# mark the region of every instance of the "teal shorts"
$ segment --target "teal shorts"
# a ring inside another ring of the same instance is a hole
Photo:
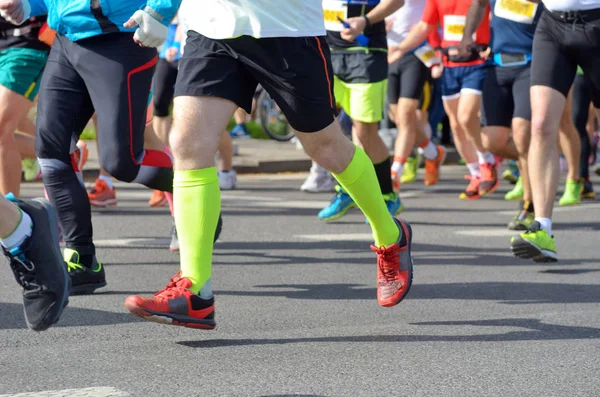
[[[12,91],[32,101],[34,100],[39,90],[39,85],[48,56],[48,51],[25,48],[9,48],[4,50],[0,51],[0,84]]]

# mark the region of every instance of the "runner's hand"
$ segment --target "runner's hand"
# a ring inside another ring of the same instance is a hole
[[[431,69],[431,74],[433,79],[437,79],[441,77],[443,72],[443,65],[439,64],[440,65],[434,65]]]
[[[20,25],[30,18],[31,10],[30,4],[28,0],[0,0],[0,16],[9,22],[15,25]]]
[[[345,21],[351,26],[349,28],[345,28],[341,31],[341,35],[342,39],[350,42],[354,42],[357,36],[363,32],[366,27],[366,20],[362,17],[353,17],[349,18]]]
[[[402,51],[401,52],[397,46],[392,46],[394,47],[389,47],[388,52],[388,63],[391,64],[399,60],[403,57],[404,53]]]
[[[171,47],[167,49],[165,53],[165,59],[169,62],[174,62],[176,57],[177,56],[179,52],[179,48],[175,47]]]
[[[473,37],[463,36],[461,42],[458,47],[460,57],[461,56],[466,56],[470,54],[471,52],[471,47],[473,47],[475,43],[474,42],[472,38]]]
[[[139,26],[134,35],[134,41],[142,47],[151,47],[156,48],[163,44],[167,37],[168,33],[168,28],[162,24],[149,14],[142,10],[137,10],[132,16],[123,26],[127,28],[132,28]]]

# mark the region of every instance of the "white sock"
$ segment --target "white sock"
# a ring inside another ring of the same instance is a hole
[[[31,236],[33,224],[31,219],[29,215],[21,210],[21,218],[18,225],[12,233],[8,236],[6,238],[0,239],[0,244],[9,251],[22,245],[27,238]]]
[[[112,190],[114,188],[112,176],[99,175],[98,179],[99,179],[105,182],[109,188],[110,189]]]
[[[468,163],[467,166],[468,170],[469,168],[470,174],[474,177],[479,177],[481,176],[480,172],[479,163]]]
[[[487,164],[494,165],[495,163],[495,158],[493,154],[488,151],[484,152],[481,152],[477,151],[478,160],[480,164]]]
[[[397,175],[401,175],[403,171],[404,164],[394,161],[392,165],[391,169],[394,173],[395,171]]]
[[[552,235],[552,222],[550,218],[541,218],[535,217],[535,221],[539,222],[541,227],[541,229],[546,230],[549,235]]]
[[[438,156],[438,151],[437,146],[432,142],[430,140],[425,148],[423,148],[424,157],[429,160],[435,160]]]

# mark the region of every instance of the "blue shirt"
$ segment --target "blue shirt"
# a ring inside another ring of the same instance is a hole
[[[74,41],[107,33],[122,32],[133,32],[138,28],[127,29],[122,26],[135,12],[147,6],[163,18],[159,21],[167,27],[175,15],[182,0],[56,0],[29,0],[31,7],[31,16],[38,16],[48,14],[48,25],[59,33]]]
[[[534,33],[543,7],[541,4],[530,3],[525,0],[490,0],[490,4],[492,12],[490,46],[493,53],[501,53],[524,54],[531,55],[532,51]]]

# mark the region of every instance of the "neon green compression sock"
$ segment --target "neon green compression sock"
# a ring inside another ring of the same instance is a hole
[[[211,276],[212,258],[214,233],[217,225],[221,207],[221,200],[216,167],[205,168],[205,169],[181,171],[174,171],[174,212],[180,247],[180,256],[182,276],[188,278],[192,281],[191,290],[204,298],[212,297]]]
[[[388,211],[384,200],[380,192],[381,191],[372,161],[362,149],[356,147],[355,153],[350,163],[346,169],[339,174],[334,174],[334,176],[366,216],[372,228],[373,235],[376,247],[388,246],[397,242],[399,238],[399,229]]]

